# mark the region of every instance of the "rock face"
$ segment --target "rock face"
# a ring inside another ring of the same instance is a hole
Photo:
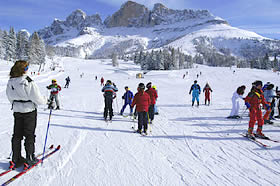
[[[108,28],[115,27],[148,27],[163,24],[170,24],[178,22],[183,21],[194,19],[200,19],[214,17],[206,10],[196,10],[198,11],[190,10],[176,10],[170,9],[159,3],[155,4],[153,10],[149,10],[144,6],[140,4],[130,1],[129,1],[122,5],[122,7],[118,11],[111,16],[106,19],[104,23]]]
[[[96,28],[103,26],[102,20],[98,14],[90,16],[87,16],[82,10],[78,9],[70,14],[66,19],[66,21],[62,21],[57,19],[56,18],[50,26],[40,30],[38,32],[41,38],[48,42],[45,43],[51,43],[47,41],[49,40],[48,39],[54,36],[58,36],[64,34],[73,29],[75,29],[78,33],[82,33],[83,30],[87,27],[98,27]]]

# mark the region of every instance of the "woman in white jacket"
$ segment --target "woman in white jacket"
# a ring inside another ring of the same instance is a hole
[[[239,105],[239,99],[245,99],[241,96],[243,95],[246,88],[244,85],[240,87],[238,87],[237,91],[234,92],[232,98],[232,109],[229,117],[227,118],[238,119],[240,118],[239,113],[240,106]]]
[[[31,165],[35,164],[38,160],[34,157],[35,147],[35,130],[37,122],[37,106],[41,104],[47,104],[47,98],[43,97],[40,92],[38,87],[31,78],[26,75],[28,68],[28,62],[24,61],[17,61],[11,69],[10,74],[10,78],[7,85],[6,92],[8,99],[12,105],[12,107],[14,118],[14,129],[12,139],[12,150],[13,152],[12,161],[15,165],[16,168],[21,166],[25,163]],[[25,138],[25,143],[26,159],[21,156],[21,142],[24,136]]]

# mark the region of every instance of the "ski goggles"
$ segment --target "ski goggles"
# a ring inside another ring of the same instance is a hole
[[[24,71],[27,71],[29,67],[28,64],[24,69]]]

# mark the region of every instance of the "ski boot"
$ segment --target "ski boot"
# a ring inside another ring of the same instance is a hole
[[[26,159],[22,157],[20,157],[20,158],[16,160],[10,161],[10,167],[8,168],[18,168],[23,166],[26,161]]]
[[[264,120],[264,124],[273,124],[273,122],[269,120]]]
[[[249,128],[247,133],[246,136],[246,137],[250,139],[255,140],[255,135],[253,133],[253,129],[251,128]]]
[[[255,135],[256,138],[265,139],[270,139],[266,136],[261,132],[257,132]]]
[[[30,166],[32,166],[39,162],[40,161],[36,158],[34,154],[30,155],[32,154],[28,155],[27,154],[26,163]]]

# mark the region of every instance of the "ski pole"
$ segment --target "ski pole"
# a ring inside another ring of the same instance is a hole
[[[11,151],[9,157],[6,159],[11,159],[12,153],[14,151]]]
[[[43,150],[42,161],[42,165],[43,163],[44,157],[46,144],[47,142],[48,133],[50,122],[52,112],[52,108],[50,108],[50,111],[48,123],[46,134],[44,146]]]
[[[149,113],[147,111],[147,116],[148,122],[149,126],[148,124],[150,131],[151,134],[152,132],[151,125],[149,117]]]
[[[118,101],[117,94],[116,97],[116,103],[118,112],[116,113],[119,113]]]

